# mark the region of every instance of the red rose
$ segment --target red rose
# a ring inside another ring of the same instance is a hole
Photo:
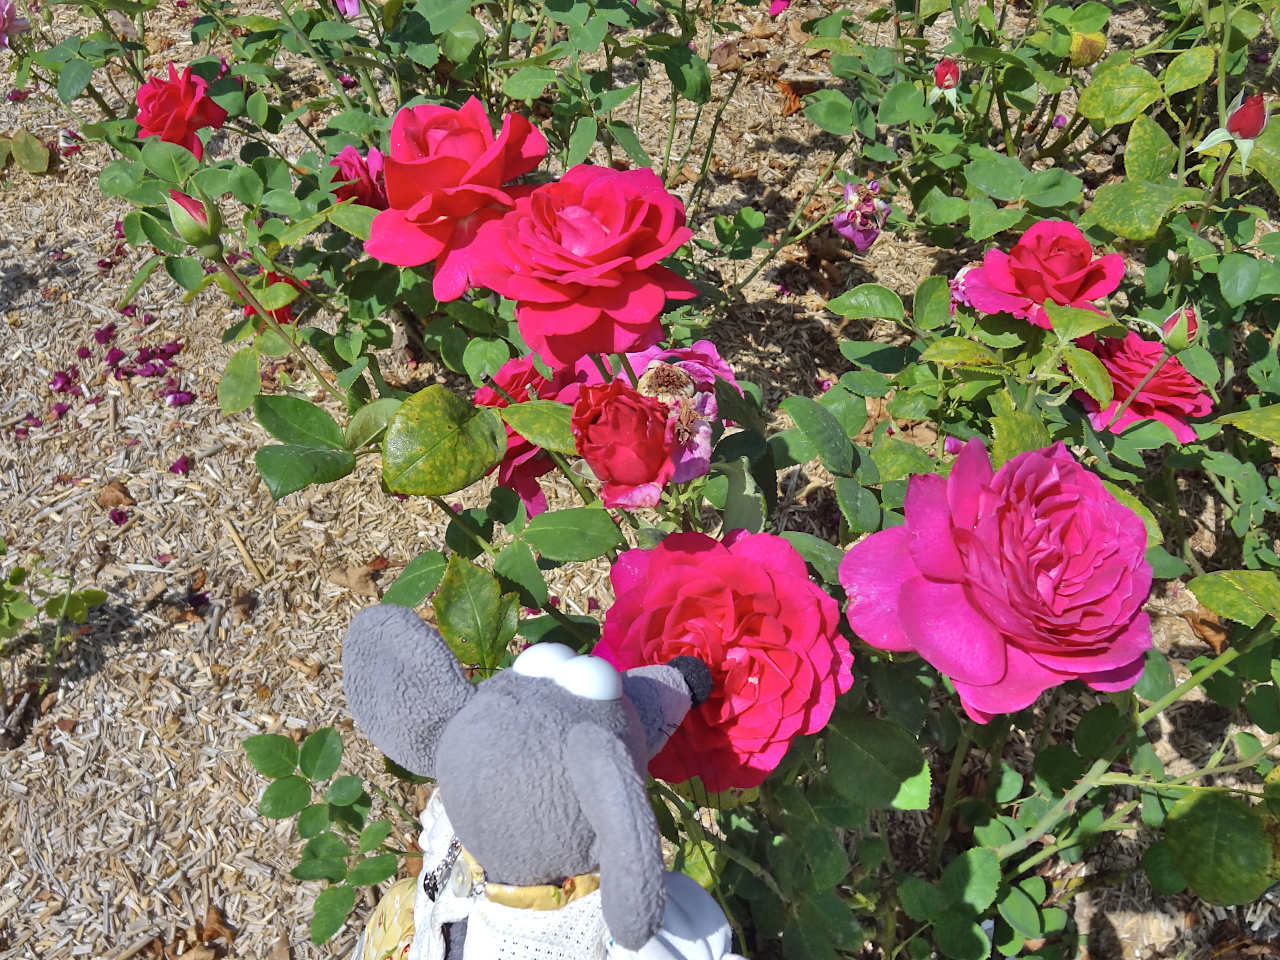
[[[166,81],[154,76],[139,88],[137,95],[138,111],[136,118],[140,138],[158,136],[164,141],[187,147],[198,160],[203,157],[203,146],[197,132],[206,127],[221,128],[227,117],[227,111],[216,104],[206,94],[208,84],[202,77],[194,76],[190,67],[185,68],[180,75],[171,61],[168,66],[169,79]]]
[[[1048,302],[1085,309],[1096,309],[1092,302],[1113,292],[1120,284],[1125,270],[1122,255],[1114,253],[1095,258],[1090,244],[1078,227],[1066,221],[1043,220],[1030,227],[1008,254],[994,248],[986,252],[982,265],[969,269],[957,277],[957,299],[984,314],[1009,313],[1046,329],[1051,326],[1044,304]]]
[[[347,145],[330,161],[329,165],[338,168],[333,180],[339,184],[333,191],[339,201],[351,199],[357,204],[380,210],[387,210],[388,204],[383,169],[383,154],[375,148],[370,148],[366,157],[353,146]]]
[[[602,386],[583,386],[573,409],[571,424],[577,450],[603,484],[603,500],[606,507],[653,507],[659,502],[662,489],[673,473],[674,428],[669,423],[669,408],[659,400],[641,395],[619,379]]]
[[[1113,380],[1113,401],[1104,409],[1100,409],[1096,401],[1085,392],[1079,390],[1076,395],[1091,415],[1090,420],[1096,430],[1106,429],[1118,434],[1135,422],[1151,419],[1166,423],[1180,443],[1194,442],[1197,436],[1187,420],[1208,415],[1212,410],[1212,402],[1201,383],[1193,377],[1176,357],[1168,357],[1115,422],[1110,422],[1118,408],[1165,354],[1162,344],[1144,339],[1131,330],[1124,338],[1099,338],[1090,335],[1081,339],[1078,345],[1096,355]]]
[[[1268,117],[1262,94],[1254,94],[1232,109],[1227,120],[1226,129],[1233,137],[1243,140],[1251,140],[1260,135],[1266,125]]]
[[[944,90],[956,88],[960,78],[960,70],[958,64],[950,58],[944,58],[934,67],[934,82],[937,87]]]
[[[560,181],[546,185],[517,201],[511,213],[482,227],[479,243],[484,252],[474,265],[474,281],[516,302],[516,319],[525,341],[552,367],[570,366],[588,353],[624,353],[649,347],[662,338],[662,328],[658,318],[668,298],[687,299],[697,295],[696,287],[658,263],[691,238],[681,201],[666,190],[651,169],[620,171],[582,164],[567,171]]]
[[[371,257],[400,266],[418,266],[435,260],[433,291],[437,300],[450,301],[459,298],[471,284],[472,262],[477,254],[476,234],[482,224],[500,216],[533,187],[504,187],[508,182],[534,169],[546,154],[546,140],[523,116],[508,114],[496,139],[481,102],[473,96],[459,109],[436,105],[409,107],[398,112],[391,128],[389,154],[383,159],[389,207],[374,219],[365,250]]]
[[[592,652],[622,669],[665,662],[678,655],[696,656],[709,665],[714,680],[710,698],[690,712],[660,753],[649,763],[652,775],[675,783],[699,775],[708,791],[757,786],[777,767],[795,737],[819,732],[829,720],[837,697],[852,686],[852,651],[838,632],[839,611],[835,601],[809,579],[804,561],[794,547],[780,537],[737,530],[720,542],[700,533],[670,534],[655,548],[626,550],[610,570],[616,601],[606,615],[601,638]]]
[[[294,319],[293,302],[267,312],[277,323],[282,325],[292,323]],[[277,283],[286,283],[300,290],[310,285],[306,281],[296,281],[292,278],[272,271],[266,271],[267,286]],[[243,311],[245,317],[256,316],[258,312],[253,306],[246,304]],[[265,322],[259,326],[259,331],[265,329]]]
[[[528,390],[532,387],[537,398],[566,401],[565,391],[572,388],[576,395],[577,382],[569,379],[573,371],[557,372],[551,381],[541,375],[534,366],[532,356],[509,359],[493,376],[493,381],[503,392],[489,386],[478,388],[474,398],[474,404],[501,408],[509,405],[508,396],[520,403],[531,398]],[[516,492],[526,506],[530,517],[547,511],[547,500],[536,479],[555,468],[553,460],[543,451],[507,425],[508,444],[506,454],[497,467],[498,483]]]

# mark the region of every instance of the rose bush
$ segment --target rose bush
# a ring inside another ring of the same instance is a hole
[[[956,459],[949,476],[917,475],[910,479],[904,510],[905,524],[872,535],[850,548],[840,567],[840,579],[849,598],[848,619],[855,632],[871,645],[884,650],[914,651],[952,680],[967,714],[978,723],[1028,706],[1045,690],[1077,677],[1098,690],[1123,690],[1138,681],[1151,640],[1149,617],[1143,610],[1153,576],[1144,556],[1147,536],[1142,520],[1108,493],[1098,478],[1080,466],[1062,444],[1020,454],[994,472],[981,441],[971,439]]]
[[[472,283],[471,274],[478,251],[475,240],[481,225],[502,215],[533,188],[509,186],[510,182],[536,168],[546,154],[546,139],[523,116],[508,113],[496,138],[479,99],[472,97],[458,109],[431,104],[403,109],[396,115],[391,128],[389,153],[383,158],[388,206],[374,219],[365,250],[371,257],[400,266],[416,266],[434,262],[433,293],[439,301],[458,299]]]
[[[603,485],[602,498],[606,507],[654,507],[659,502],[664,485],[671,479],[676,467],[672,456],[675,445],[673,424],[669,419],[669,406],[656,398],[642,395],[619,379],[606,384],[582,387],[572,412],[572,430],[577,450]]]
[[[185,67],[180,74],[171,61],[168,65],[168,80],[152,77],[137,90],[138,111],[136,117],[139,138],[155,137],[187,148],[199,159],[203,158],[204,146],[198,135],[200,130],[210,127],[218,130],[227,119],[227,112],[207,95],[208,83],[204,78],[193,74],[191,66]]]
[[[837,697],[852,686],[852,651],[839,633],[836,602],[811,581],[799,553],[783,538],[737,530],[719,541],[700,533],[669,534],[656,548],[626,550],[610,570],[616,601],[606,615],[602,636],[594,651],[621,669],[666,661],[681,655],[697,656],[712,667],[714,685],[709,699],[690,713],[649,767],[653,775],[675,783],[698,776],[709,791],[758,785],[777,767],[795,737],[819,732],[829,720]]]
[[[1119,433],[1135,422],[1154,419],[1167,425],[1181,444],[1196,441],[1196,435],[1188,420],[1206,416],[1212,411],[1212,402],[1201,383],[1190,374],[1177,357],[1166,357],[1162,343],[1146,340],[1131,330],[1123,338],[1083,337],[1079,344],[1094,354],[1112,378],[1114,398],[1104,409],[1083,390],[1075,394],[1089,413],[1094,429]],[[1154,368],[1156,373],[1138,391],[1117,418],[1116,413]]]
[[[479,259],[472,268],[475,281],[514,301],[521,336],[551,366],[569,366],[588,353],[618,353],[638,350],[655,344],[663,334],[658,318],[668,298],[687,299],[696,295],[696,287],[659,263],[691,238],[681,201],[668,192],[651,169],[617,170],[579,164],[558,180],[518,199],[512,212],[483,226],[478,237]]]
[[[982,264],[965,271],[957,282],[957,299],[984,314],[1008,313],[1048,330],[1051,325],[1043,304],[1047,302],[1079,308],[1096,309],[1093,302],[1115,291],[1124,275],[1124,263],[1121,254],[1114,253],[1095,258],[1090,244],[1078,227],[1065,221],[1043,220],[1029,228],[1007,254],[995,248],[987,251]]]

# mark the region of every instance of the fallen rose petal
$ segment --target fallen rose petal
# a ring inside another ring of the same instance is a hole
[[[122,508],[114,508],[109,511],[108,517],[111,521],[118,526],[122,526],[128,521],[128,512]]]

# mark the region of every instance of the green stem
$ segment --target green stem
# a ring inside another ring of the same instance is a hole
[[[725,109],[731,101],[744,70],[736,71],[729,90],[718,108],[712,123],[697,180],[691,196],[690,211],[688,218],[689,222],[696,222],[705,194],[705,184],[717,132]]]
[[[1160,358],[1132,390],[1123,402],[1115,411],[1104,426],[1103,430],[1109,429],[1129,408],[1138,395],[1151,381],[1172,355],[1172,351],[1165,345]]]
[[[665,186],[668,182],[668,174],[670,163],[670,156],[674,139],[677,116],[677,110],[679,99],[678,95],[673,90],[668,130],[664,149],[661,179]]]
[[[943,844],[949,829],[951,816],[956,802],[956,795],[960,776],[971,742],[970,732],[967,725],[962,725],[956,743],[946,783],[941,811],[934,832],[931,851],[932,860],[936,869],[940,861]]]
[[[326,379],[300,346],[285,332],[269,311],[265,309],[221,254],[214,260],[215,264],[231,282],[245,302],[256,311],[258,317],[262,320],[288,345],[290,353],[296,357],[330,395],[345,405],[347,399],[344,393]]]

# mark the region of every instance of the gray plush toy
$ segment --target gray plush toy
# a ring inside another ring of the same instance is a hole
[[[382,605],[362,612],[352,622],[343,647],[344,688],[354,720],[383,752],[410,771],[437,779],[437,791],[424,816],[424,867],[414,898],[415,941],[404,957],[494,960],[501,958],[728,957],[728,924],[710,896],[686,877],[664,873],[659,832],[646,793],[646,766],[690,709],[711,693],[708,667],[692,657],[618,673],[609,663],[553,643],[536,644],[520,654],[513,666],[473,686],[440,635],[409,609]]]

